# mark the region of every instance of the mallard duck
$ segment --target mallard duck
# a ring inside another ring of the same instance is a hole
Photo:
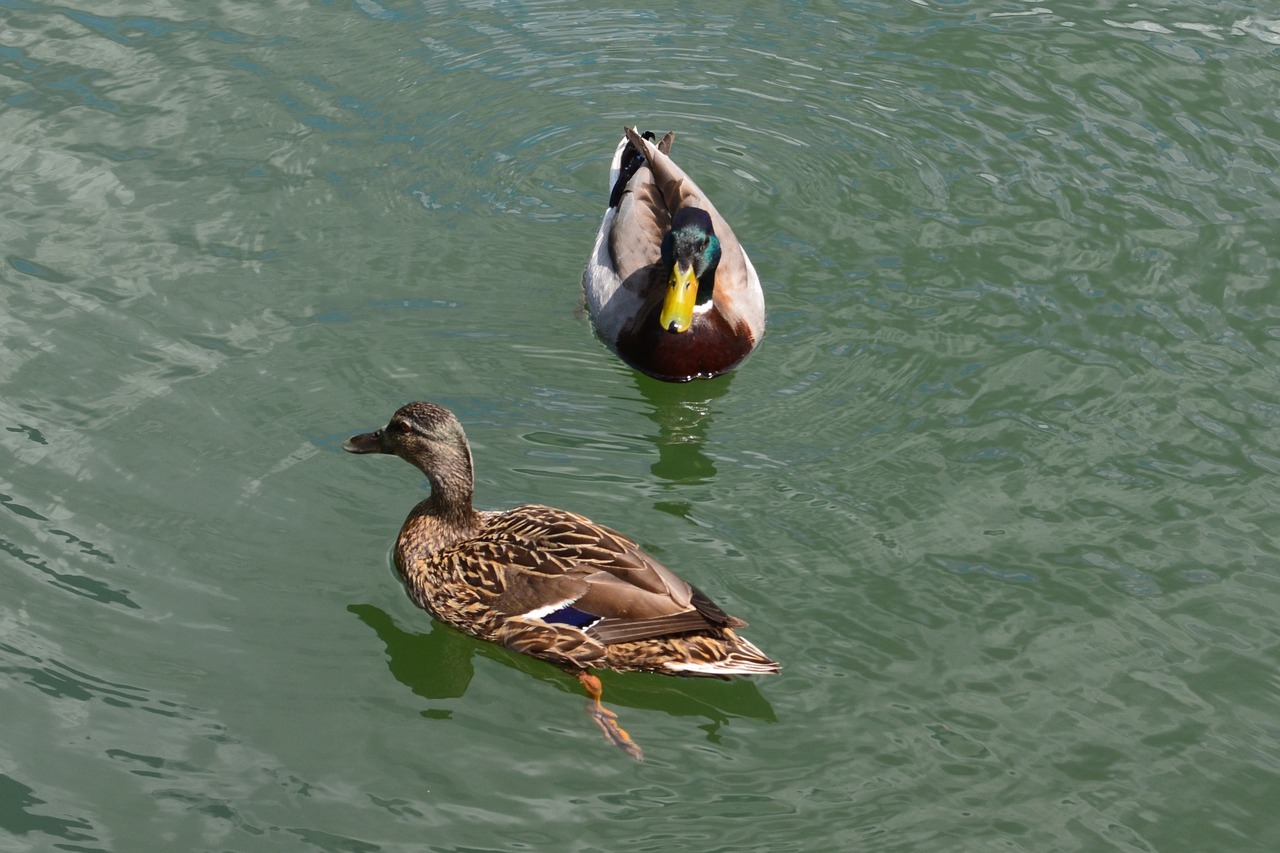
[[[425,401],[400,407],[383,429],[349,438],[342,447],[349,452],[395,454],[420,469],[429,481],[432,493],[409,512],[396,541],[393,560],[413,600],[436,618],[468,634],[550,662],[576,675],[589,695],[588,712],[610,741],[639,759],[641,751],[601,702],[602,687],[591,669],[656,672],[671,675],[725,677],[779,672],[779,665],[734,631],[744,625],[623,535],[572,512],[531,503],[500,512],[474,509],[472,457],[461,424],[449,410]]]
[[[675,136],[669,132],[655,145],[652,132],[642,135],[630,127],[616,148],[610,171],[611,196],[583,275],[584,298],[599,337],[627,364],[657,379],[680,382],[717,376],[739,365],[759,343],[765,331],[764,297],[755,269],[730,227],[694,181],[668,156]]]

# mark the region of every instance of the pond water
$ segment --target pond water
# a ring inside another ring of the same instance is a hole
[[[1280,315],[1275,247],[1280,212],[1280,20],[1243,3],[879,2],[602,8],[583,2],[115,2],[0,0],[0,427],[0,674],[6,735],[0,742],[0,850],[392,851],[1273,850],[1280,846],[1279,517]],[[573,677],[435,624],[405,596],[388,555],[403,514],[427,493],[422,476],[396,460],[343,455],[339,444],[417,398],[455,410],[471,438],[482,507],[549,502],[622,530],[751,625],[743,633],[785,666],[780,676],[727,683],[605,673],[605,699],[646,752],[640,764],[602,741]],[[770,328],[759,351],[728,377],[680,386],[648,380],[610,356],[578,312],[579,277],[607,199],[607,163],[624,123],[677,134],[674,153],[732,223],[764,281]]]

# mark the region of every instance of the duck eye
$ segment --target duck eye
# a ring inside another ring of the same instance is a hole
[[[410,423],[406,421],[399,421],[395,426],[399,433],[403,434],[407,434],[412,431],[412,427]]]

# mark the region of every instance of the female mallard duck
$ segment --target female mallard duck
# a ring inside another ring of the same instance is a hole
[[[588,668],[657,672],[674,675],[724,677],[778,672],[780,666],[733,630],[744,625],[622,535],[571,512],[531,503],[504,511],[478,511],[472,506],[473,484],[472,458],[462,427],[450,411],[429,402],[415,402],[400,408],[383,429],[349,438],[342,447],[349,452],[394,454],[420,468],[430,482],[431,494],[410,511],[395,545],[394,560],[413,600],[438,619],[472,635],[551,662],[577,675],[591,698],[587,709],[608,739],[639,759],[640,749],[618,725],[615,715],[600,704],[601,684]]]
[[[730,227],[690,177],[668,155],[675,135],[670,132],[655,146],[652,133],[641,135],[631,127],[616,148],[610,171],[611,197],[583,276],[584,297],[599,337],[627,364],[657,379],[680,382],[720,375],[741,363],[759,342],[765,331],[764,298],[756,272]]]

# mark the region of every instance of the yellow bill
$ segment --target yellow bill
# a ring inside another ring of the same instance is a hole
[[[698,291],[698,281],[691,266],[676,262],[669,278],[668,289],[664,300],[660,317],[660,322],[663,329],[677,333],[686,331],[691,325]]]

